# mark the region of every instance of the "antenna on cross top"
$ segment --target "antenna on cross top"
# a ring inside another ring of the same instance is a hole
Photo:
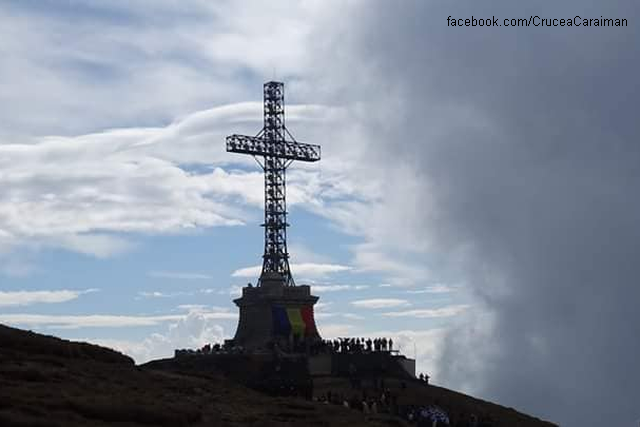
[[[312,162],[320,160],[321,154],[320,146],[297,142],[289,132],[285,125],[284,94],[284,82],[270,81],[263,85],[263,110],[264,126],[254,137],[234,134],[226,138],[226,151],[251,155],[258,161],[264,171],[265,183],[265,217],[263,227],[265,227],[265,244],[262,270],[257,286],[295,286],[290,269],[286,238],[286,229],[289,225],[286,220],[286,169],[294,160]],[[262,156],[262,163],[257,159]]]

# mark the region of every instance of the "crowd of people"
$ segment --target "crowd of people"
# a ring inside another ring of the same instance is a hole
[[[419,427],[484,427],[493,427],[495,424],[493,418],[488,415],[478,416],[475,414],[464,414],[456,419],[451,417],[440,407],[436,405],[427,405],[425,406],[411,406],[405,409],[405,419],[411,423],[415,423]]]
[[[290,342],[287,340],[280,340],[280,342],[273,342],[266,347],[273,350],[276,346],[279,350],[292,353],[308,353],[312,354],[329,353],[339,353],[346,354],[380,352],[393,352],[393,340],[385,338],[366,339],[364,338],[341,338],[333,340],[307,339],[302,339],[295,339]],[[238,354],[244,352],[243,346],[234,346],[227,342],[223,344],[216,343],[214,344],[207,344],[198,349],[175,349],[175,356],[196,355],[204,355],[226,353]]]
[[[339,405],[353,410],[360,411],[366,417],[378,414],[389,414],[401,417],[411,424],[423,427],[494,427],[494,422],[490,416],[479,417],[474,414],[457,414],[457,416],[450,415],[437,400],[433,403],[424,405],[399,405],[397,394],[387,388],[368,392],[364,390],[359,394],[346,394],[329,391],[317,397],[313,400],[323,404]]]
[[[315,398],[320,403],[339,405],[362,412],[365,416],[380,413],[385,413],[401,417],[410,423],[422,427],[491,427],[495,425],[491,416],[487,415],[477,416],[471,413],[455,413],[445,404],[441,404],[438,400],[422,405],[408,405],[401,403],[408,385],[405,381],[400,381],[398,389],[391,389],[386,384],[384,377],[371,377],[366,379],[366,384],[357,374],[353,365],[350,369],[351,390],[344,394],[329,391]],[[414,381],[428,387],[429,375],[420,373]]]
[[[393,352],[393,340],[390,338],[373,338],[375,339],[361,337],[363,338],[339,338],[332,340],[323,340],[322,345],[330,351],[340,353],[367,353],[383,351],[384,352]]]
[[[389,389],[383,378],[374,376],[365,380],[371,380],[371,386],[363,387],[361,376],[354,365],[349,365],[349,377],[351,384],[351,390],[338,393],[329,391],[315,398],[319,403],[338,405],[362,412],[365,417],[373,416],[380,413],[390,414],[401,417],[410,423],[422,427],[492,427],[494,423],[491,417],[472,414],[458,414],[449,412],[446,405],[442,405],[438,402],[422,405],[403,405],[398,403],[398,398],[408,386],[403,380],[396,391]],[[287,347],[286,344],[274,342],[269,347],[278,351],[301,353],[305,352],[354,354],[393,351],[393,340],[385,338],[340,338],[333,340],[295,340],[292,347]],[[267,377],[258,388],[271,395],[284,396],[297,396],[311,400],[313,393],[313,385],[311,381],[306,382],[280,375],[279,362],[274,369],[275,377]],[[223,344],[207,344],[197,350],[176,350],[176,357],[194,355],[227,354],[241,354],[245,352],[244,348],[233,345],[231,341],[227,341]],[[421,373],[413,380],[426,386],[429,385],[429,375]]]
[[[400,415],[406,420],[411,423],[415,423],[419,427],[494,427],[495,423],[493,417],[487,414],[483,414],[479,416],[473,413],[457,413],[437,399],[429,404],[421,405],[413,405],[405,406],[400,408]]]
[[[243,354],[246,350],[241,346],[235,346],[228,343],[221,344],[217,343],[213,344],[207,344],[202,347],[198,349],[176,349],[174,353],[174,357],[195,356],[201,355],[220,354]]]
[[[431,427],[450,426],[450,419],[446,411],[437,405],[427,405],[425,406],[412,406],[405,408],[404,414],[407,421],[416,423],[420,426],[423,425]]]
[[[315,354],[328,353],[357,354],[379,352],[388,352],[399,353],[393,347],[393,340],[390,338],[366,338],[362,337],[354,338],[339,338],[331,340],[323,340],[315,338],[298,338],[297,336],[292,340],[288,340],[284,339],[270,343],[266,348],[272,350],[276,347],[279,350],[289,353],[302,353]],[[227,353],[237,354],[245,351],[243,347],[231,345],[228,341],[223,344],[207,344],[198,349],[175,349],[175,356],[200,355]]]
[[[426,385],[430,384],[429,383],[429,379],[430,377],[428,374],[420,373],[418,377],[417,378]]]
[[[319,403],[339,405],[362,412],[366,415],[381,413],[399,414],[399,410],[397,400],[397,395],[393,393],[388,389],[383,389],[372,392],[368,392],[363,390],[361,394],[355,394],[347,395],[330,391],[323,394],[316,398]]]

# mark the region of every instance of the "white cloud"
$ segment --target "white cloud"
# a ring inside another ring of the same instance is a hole
[[[315,312],[322,311],[333,305],[333,302],[319,302],[314,305],[314,310]]]
[[[348,319],[357,320],[363,320],[366,318],[363,316],[352,313],[343,313],[342,316]]]
[[[437,285],[430,286],[423,289],[415,290],[407,290],[406,293],[411,294],[439,294],[455,292],[457,288],[455,288],[441,284],[435,284]]]
[[[244,72],[263,80],[278,76],[299,76],[309,65],[307,59],[310,53],[308,35],[317,22],[329,10],[320,2],[283,3],[279,5],[253,1],[237,4],[233,2],[191,2],[187,5],[161,1],[135,3],[118,1],[98,6],[109,16],[124,17],[116,22],[88,6],[72,11],[78,18],[74,26],[67,25],[64,16],[72,6],[62,6],[53,14],[44,9],[33,12],[33,7],[17,3],[0,10],[0,20],[5,23],[0,30],[0,49],[11,60],[3,61],[0,80],[14,83],[4,88],[2,117],[11,128],[2,130],[11,134],[29,132],[40,134],[55,132],[68,134],[135,121],[149,123],[198,109],[207,104],[220,104],[232,99],[252,99],[243,88],[246,79],[237,77]],[[272,31],[264,32],[261,23],[266,21],[274,23]]]
[[[377,298],[373,299],[368,299],[353,301],[350,304],[356,307],[361,308],[375,309],[408,306],[410,305],[409,301],[403,299],[387,298]]]
[[[39,143],[20,145],[0,145],[0,164],[4,172],[0,182],[10,187],[11,191],[5,192],[0,209],[0,225],[11,237],[10,242],[16,244],[33,243],[64,248],[101,257],[127,250],[131,245],[123,239],[105,234],[109,232],[167,233],[177,232],[195,227],[240,224],[238,212],[223,205],[216,190],[224,180],[212,174],[200,175],[186,172],[170,162],[135,151],[124,150],[136,140],[135,131],[110,131],[102,134],[81,136],[76,138],[44,138]]]
[[[111,256],[131,249],[132,242],[109,233],[178,233],[201,227],[226,226],[243,224],[247,215],[245,207],[263,208],[263,177],[260,171],[225,170],[214,166],[194,173],[180,164],[220,165],[232,162],[246,164],[253,160],[225,153],[223,141],[226,132],[241,131],[249,114],[260,120],[260,103],[243,103],[212,108],[187,115],[164,127],[115,129],[72,137],[62,136],[41,137],[27,144],[0,144],[0,183],[9,189],[0,196],[0,227],[3,246],[26,244],[58,247],[99,257]],[[320,205],[321,184],[317,172],[292,169],[288,185],[290,207],[297,204]],[[309,262],[294,264],[301,274],[314,277],[350,269],[342,265]],[[327,107],[296,105],[287,108],[296,117],[314,116]],[[204,279],[206,275],[196,275],[168,272],[153,272],[158,277]],[[212,139],[220,142],[212,146]]]
[[[355,290],[364,290],[370,287],[367,285],[332,285],[328,284],[324,285],[317,285],[313,284],[311,287],[312,292],[319,293]]]
[[[198,313],[202,315],[205,319],[226,320],[238,320],[238,313],[236,312],[227,311],[227,309],[221,310],[217,310],[213,309],[210,311],[199,311]]]
[[[148,298],[172,298],[188,296],[200,295],[204,294],[205,295],[214,294],[214,293],[227,295],[227,292],[209,288],[198,289],[200,290],[188,291],[169,292],[153,291],[144,291],[138,292],[139,297]]]
[[[379,330],[364,334],[364,336],[373,338],[380,337],[392,338],[394,349],[398,349],[402,355],[416,359],[416,373],[426,373],[431,376],[431,382],[438,381],[440,372],[439,367],[439,358],[441,354],[447,329],[443,328],[435,328],[424,330],[401,330],[397,331],[389,330]]]
[[[44,327],[66,329],[70,329],[104,327],[116,328],[146,326],[153,326],[172,321],[179,321],[187,315],[168,315],[146,316],[120,315],[53,315],[31,314],[0,314],[0,322],[13,325],[36,327]],[[238,315],[229,311],[215,311],[201,312],[197,313],[207,319],[232,320],[237,319]]]
[[[230,287],[227,294],[233,297],[238,297],[242,295],[242,287],[237,285],[234,285]]]
[[[301,263],[299,264],[291,264],[290,266],[291,270],[294,275],[307,276],[316,278],[325,276],[333,273],[349,271],[351,267],[339,264],[307,263]],[[258,265],[258,266],[247,267],[236,270],[232,273],[232,277],[245,277],[250,278],[254,277],[257,278],[261,272],[262,266]]]
[[[324,319],[331,318],[339,316],[339,313],[329,312],[323,311],[319,311],[321,312],[315,312],[314,315],[315,319]]]
[[[36,327],[43,326],[54,328],[65,328],[70,329],[100,327],[122,327],[145,326],[151,326],[159,324],[163,322],[180,319],[182,316],[175,315],[153,316],[104,315],[53,315],[31,314],[0,314],[0,321],[11,325],[30,326]]]
[[[242,295],[242,286],[238,285],[233,285],[227,288],[215,291],[218,295],[237,297]],[[210,289],[203,293],[212,293]]]
[[[317,253],[307,246],[303,244],[299,243],[289,243],[288,248],[289,252],[294,259],[295,263],[305,263],[328,264],[332,263],[331,257]]]
[[[187,295],[189,294],[181,293],[166,293],[158,291],[141,291],[143,292],[138,292],[138,295],[145,298],[171,298],[183,295]]]
[[[352,325],[344,323],[335,323],[323,324],[320,320],[318,323],[318,327],[324,339],[333,339],[339,337],[343,337],[350,336],[356,328]]]
[[[175,323],[169,324],[163,333],[154,333],[142,340],[137,341],[97,338],[85,338],[84,341],[106,346],[116,349],[134,358],[137,363],[144,363],[151,360],[172,357],[175,349],[189,348],[194,349],[200,348],[208,343],[222,343],[226,337],[223,327],[216,323],[216,319],[210,317],[195,309],[185,316],[180,316]]]
[[[323,319],[341,317],[352,320],[364,320],[365,317],[352,313],[335,312],[317,311],[316,310],[315,315],[315,319]]]
[[[13,306],[23,306],[41,303],[61,303],[77,299],[80,295],[98,291],[97,289],[88,289],[86,290],[55,290],[33,291],[0,291],[0,307]]]
[[[57,246],[72,251],[100,258],[107,258],[127,252],[134,247],[133,243],[123,238],[97,233],[81,233],[79,234],[64,234],[57,236],[47,236],[44,240],[46,245]]]
[[[247,267],[241,268],[234,271],[231,275],[233,277],[254,278],[256,278],[261,275],[262,266],[256,265],[258,266]]]
[[[423,267],[418,267],[399,259],[396,254],[390,253],[388,246],[370,242],[357,245],[353,247],[354,253],[354,262],[359,270],[366,271],[383,272],[402,277],[409,277],[424,280],[428,275],[428,270]]]
[[[212,279],[212,276],[206,274],[189,272],[182,272],[160,271],[153,271],[148,273],[149,278],[150,277],[168,279],[191,280],[205,280]]]
[[[0,144],[0,165],[3,171],[0,183],[12,189],[0,197],[0,227],[3,244],[34,244],[56,246],[104,258],[131,249],[131,242],[108,233],[178,233],[201,227],[225,226],[243,224],[247,217],[245,207],[263,208],[263,176],[260,171],[226,170],[218,166],[231,164],[251,165],[252,159],[224,152],[224,135],[232,131],[254,133],[259,130],[260,103],[241,103],[207,109],[189,114],[164,127],[114,129],[71,137],[65,136],[39,137],[28,143]],[[288,173],[288,206],[303,205],[311,209],[323,209],[323,198],[344,197],[354,191],[340,183],[341,171],[327,166],[322,175],[304,165],[298,165]],[[338,271],[345,271],[351,267],[333,264],[327,259],[301,247],[299,259],[306,262],[295,263],[300,274],[315,277]],[[344,120],[334,108],[316,105],[291,105],[286,110],[296,120],[317,120],[319,113],[331,121]],[[181,165],[213,165],[195,172]],[[249,116],[254,117],[254,123],[246,123]],[[212,139],[221,143],[212,145]]]
[[[453,305],[445,307],[433,309],[420,309],[382,313],[383,316],[392,317],[404,317],[427,318],[431,318],[450,317],[459,315],[470,308],[470,306],[462,304],[460,305]]]
[[[179,310],[184,310],[188,312],[206,312],[208,306],[203,304],[182,304],[177,306],[178,311]]]
[[[186,311],[187,313],[196,312],[205,316],[206,317],[212,314],[218,313],[225,314],[235,314],[235,311],[232,312],[229,307],[221,306],[210,305],[200,304],[182,304],[177,306],[177,310]]]

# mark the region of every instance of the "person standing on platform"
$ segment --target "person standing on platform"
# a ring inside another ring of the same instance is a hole
[[[364,416],[369,415],[369,406],[366,399],[363,399],[362,404],[362,409]]]

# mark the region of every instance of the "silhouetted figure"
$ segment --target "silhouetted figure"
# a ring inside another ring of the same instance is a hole
[[[419,379],[420,381],[424,381],[424,374],[422,373],[419,374]]]
[[[369,410],[369,406],[366,400],[363,400],[362,403],[362,408],[363,414],[368,415],[370,411]]]
[[[356,377],[357,373],[356,366],[352,363],[350,363],[349,368],[349,375],[352,387],[352,389],[355,389],[356,387]]]
[[[389,342],[389,351],[392,351],[393,349],[393,341],[390,337]]]
[[[493,420],[491,416],[483,416],[481,420],[480,419],[479,427],[494,427],[494,425]]]

